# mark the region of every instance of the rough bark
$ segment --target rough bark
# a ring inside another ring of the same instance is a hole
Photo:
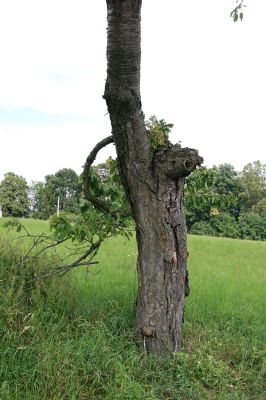
[[[185,177],[203,161],[195,149],[180,149],[169,143],[154,153],[150,148],[141,107],[140,88],[140,20],[141,0],[107,0],[108,17],[107,66],[107,77],[104,97],[108,106],[117,153],[120,172],[125,190],[129,199],[136,224],[138,251],[138,292],[136,308],[135,338],[145,352],[158,355],[171,353],[180,349],[182,336],[182,325],[185,295],[188,291],[186,226],[183,207],[183,196]]]

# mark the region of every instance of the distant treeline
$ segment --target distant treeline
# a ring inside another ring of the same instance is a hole
[[[266,165],[258,161],[246,165],[241,172],[237,172],[231,164],[222,164],[213,168],[199,167],[187,180],[185,194],[185,207],[188,231],[193,234],[260,240],[266,240]],[[75,214],[79,213],[80,206],[84,201],[82,193],[82,177],[77,175],[72,169],[64,168],[51,175],[46,176],[44,182],[34,182],[29,186],[24,178],[11,172],[7,173],[0,184],[0,204],[3,217],[29,217],[39,219],[47,219],[56,212],[59,198],[59,208],[66,213]],[[93,183],[98,182],[102,184],[108,182],[110,191],[114,174],[114,161],[110,159],[105,163],[95,166],[93,172]],[[117,178],[115,183],[117,192]]]

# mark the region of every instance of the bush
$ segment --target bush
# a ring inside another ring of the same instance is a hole
[[[215,232],[210,223],[203,221],[199,221],[201,222],[195,222],[190,229],[189,233],[197,235],[204,235],[211,236],[215,236]]]
[[[266,217],[262,217],[257,214],[253,212],[252,212],[241,215],[239,219],[239,225],[240,237],[243,239],[262,240],[266,240]]]
[[[212,217],[210,221],[212,227],[215,233],[215,236],[224,237],[235,238],[239,237],[239,230],[238,225],[235,219],[230,214],[226,213],[219,213],[221,214]]]
[[[239,219],[238,224],[234,217],[227,213],[221,213],[215,216],[211,216],[210,222],[202,221],[194,223],[190,229],[188,233],[199,235],[203,235],[223,237],[236,238],[256,240],[266,240],[266,217],[263,217],[253,212],[249,212],[251,213],[242,214]]]

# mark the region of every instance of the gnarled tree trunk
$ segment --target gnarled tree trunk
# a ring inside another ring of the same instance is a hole
[[[185,294],[188,290],[186,226],[183,207],[183,194],[185,177],[203,161],[195,150],[179,148],[169,143],[154,154],[149,145],[141,104],[140,91],[140,20],[141,0],[107,0],[108,19],[107,68],[107,77],[104,97],[108,107],[123,185],[129,199],[136,224],[138,251],[137,269],[139,278],[136,311],[135,338],[146,353],[168,354],[180,349]]]

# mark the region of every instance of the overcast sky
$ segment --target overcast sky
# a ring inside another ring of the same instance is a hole
[[[208,166],[223,163],[232,163],[238,171],[246,164],[259,159],[266,164],[266,62],[265,49],[266,27],[266,0],[246,0],[247,6],[243,22],[234,24],[228,16],[235,4],[233,0],[143,0],[142,21],[142,100],[144,112],[147,118],[153,114],[175,125],[170,139],[174,142],[181,141],[183,146],[197,148]],[[0,0],[0,180],[4,173],[11,171],[23,176],[29,180],[43,180],[44,176],[67,166],[79,173],[88,153],[97,142],[110,134],[111,129],[105,103],[102,98],[106,74],[106,0]],[[110,146],[102,151],[98,161],[103,161],[110,154],[114,155],[114,147]]]

